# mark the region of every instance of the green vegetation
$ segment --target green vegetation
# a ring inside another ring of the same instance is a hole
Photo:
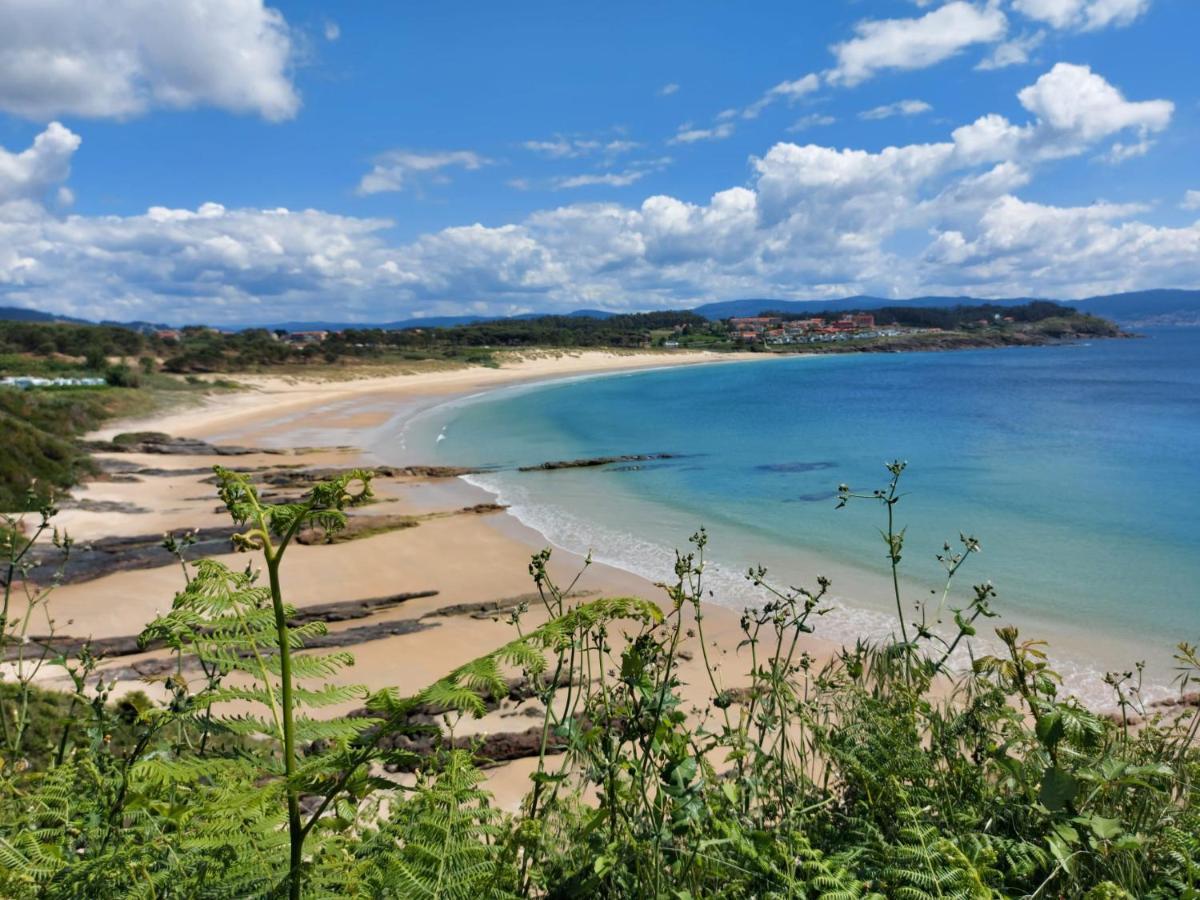
[[[726,322],[710,321],[690,311],[663,311],[596,318],[585,316],[541,316],[442,327],[393,330],[367,327],[296,335],[257,328],[227,333],[195,325],[169,332],[147,333],[119,327],[52,323],[0,322],[0,374],[53,375],[90,373],[106,375],[111,383],[135,387],[138,379],[159,371],[181,374],[257,371],[282,367],[400,364],[415,361],[444,361],[472,365],[496,365],[495,352],[507,350],[677,347],[723,351],[744,348]],[[1058,338],[1083,335],[1113,336],[1119,333],[1112,323],[1045,300],[1020,306],[973,305],[949,308],[889,307],[873,312],[880,326],[940,329],[962,335],[965,342],[986,343],[1007,332],[1033,338]],[[784,322],[811,317],[833,322],[845,313],[772,314]],[[806,345],[807,352],[839,352],[843,347]]]
[[[241,531],[234,541],[266,565],[266,579],[210,561],[183,565],[183,583],[170,608],[147,627],[144,639],[164,642],[176,660],[163,703],[130,705],[118,739],[109,681],[91,657],[52,660],[26,639],[51,597],[34,585],[25,543],[9,544],[0,650],[16,662],[0,701],[0,895],[8,897],[159,897],[702,898],[1194,898],[1200,895],[1200,754],[1197,709],[1177,706],[1158,716],[1144,705],[1132,673],[1110,675],[1118,715],[1104,718],[1061,695],[1041,644],[1001,627],[992,653],[975,634],[994,614],[990,583],[960,591],[961,572],[980,544],[966,535],[939,555],[947,576],[944,595],[915,607],[895,589],[896,637],[876,644],[859,643],[822,665],[802,649],[828,609],[826,579],[810,588],[775,588],[762,568],[748,574],[772,599],[744,614],[738,655],[725,655],[704,631],[706,535],[678,558],[662,607],[633,597],[578,601],[548,575],[549,550],[535,555],[529,568],[544,607],[539,625],[518,608],[511,642],[429,684],[376,691],[324,683],[353,662],[347,654],[304,651],[323,624],[293,625],[278,577],[291,539],[306,526],[334,534],[347,523],[344,508],[370,498],[370,475],[360,471],[317,485],[300,501],[271,506],[244,477],[218,468],[220,495]],[[471,750],[451,749],[450,734],[458,717],[483,714],[488,699],[508,695],[510,676],[525,678],[541,707],[542,750],[519,813],[495,810]],[[899,516],[903,463],[893,463],[886,487],[868,494],[840,488],[840,503],[879,503],[886,551],[895,572],[907,547]],[[50,702],[32,686],[37,670],[65,666],[75,687],[67,700]],[[1183,686],[1200,675],[1196,648],[1182,643],[1177,656]],[[417,758],[404,739],[435,733],[445,741],[433,754]],[[48,510],[28,531],[33,542],[53,534]],[[352,701],[363,709],[351,716],[321,715],[321,708]],[[687,659],[702,661],[698,684],[682,683]],[[387,773],[415,766],[419,777],[407,786]]]
[[[817,313],[816,317],[829,321],[834,321],[846,315],[867,312],[873,315],[876,323],[881,326],[898,326],[914,328],[937,328],[945,330],[972,330],[991,327],[1042,325],[1051,324],[1048,333],[1067,333],[1066,324],[1071,332],[1091,331],[1097,334],[1116,334],[1116,328],[1106,320],[1051,301],[1032,301],[1022,305],[1006,305],[980,304],[949,307],[917,307],[889,306],[876,309],[833,313]],[[787,321],[805,319],[809,316],[790,313],[769,313]]]
[[[0,509],[11,510],[31,509],[48,501],[52,495],[68,488],[90,469],[90,461],[75,439],[81,434],[96,427],[110,414],[124,405],[125,399],[110,392],[85,389],[29,390],[0,389]]]
[[[164,404],[199,393],[235,386],[229,382],[219,385],[186,382],[162,375],[143,376],[120,366],[109,366],[106,387],[71,387],[22,390],[0,386],[0,510],[33,510],[61,495],[94,469],[80,437],[111,418],[143,415]]]

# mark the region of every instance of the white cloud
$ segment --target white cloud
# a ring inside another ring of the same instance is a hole
[[[1057,29],[1095,30],[1110,26],[1124,26],[1129,24],[1149,9],[1150,0],[1013,0],[1013,8],[1027,17],[1043,22]]]
[[[827,114],[812,113],[801,117],[785,129],[790,133],[794,133],[806,130],[815,127],[827,126],[833,124],[837,121],[835,117]]]
[[[1157,108],[1127,101],[1087,69],[1067,78],[1041,79],[1021,98],[1032,117],[1022,126],[992,115],[954,132],[947,141],[865,150],[781,142],[751,162],[750,180],[698,202],[664,195],[648,196],[639,203],[566,203],[496,227],[468,223],[397,244],[386,236],[392,222],[309,210],[231,209],[213,202],[194,209],[154,208],[133,216],[64,215],[53,203],[79,139],[54,126],[28,150],[1,154],[5,202],[0,202],[0,281],[6,302],[91,317],[232,322],[311,317],[337,303],[339,317],[381,320],[416,314],[566,309],[591,305],[638,308],[686,305],[716,297],[940,293],[1078,295],[1149,286],[1182,286],[1200,282],[1200,221],[1177,229],[1140,222],[1146,207],[1130,203],[1056,208],[1017,197],[1045,159],[1102,148],[1116,135],[1166,124]],[[581,175],[577,186],[615,184],[661,161],[649,160]],[[400,172],[400,181],[445,168],[429,153]],[[1051,103],[1066,83],[1076,93]],[[1200,207],[1200,196],[1189,192],[1183,202]]]
[[[417,179],[428,178],[443,182],[448,179],[443,170],[457,168],[473,171],[490,164],[491,160],[475,152],[466,150],[429,152],[425,153],[401,150],[393,150],[376,157],[373,167],[360,181],[356,192],[362,195],[401,191],[412,186]]]
[[[332,20],[326,20],[323,25],[323,34],[326,40],[331,42],[335,42],[341,37],[341,30],[339,24]]]
[[[555,187],[559,189],[571,189],[590,186],[626,187],[633,184],[649,174],[648,170],[637,170],[632,169],[617,172],[587,173],[570,176],[565,176],[555,179]]]
[[[978,162],[1008,159],[1020,154],[1042,159],[1077,156],[1096,142],[1127,130],[1134,130],[1140,139],[1133,149],[1118,144],[1111,153],[1115,161],[1146,152],[1148,134],[1164,130],[1172,118],[1175,104],[1167,100],[1127,101],[1119,90],[1086,66],[1059,63],[1035,82],[1018,93],[1018,100],[1036,119],[1025,126],[1016,126],[1002,116],[990,114],[954,131],[953,138],[964,158]]]
[[[0,110],[41,121],[60,115],[124,119],[154,108],[186,108],[212,106],[239,113],[254,113],[274,122],[296,114],[301,102],[289,75],[294,50],[290,29],[281,13],[257,0],[194,0],[171,2],[118,0],[96,3],[73,0],[8,0],[0,5]]]
[[[1041,30],[1016,37],[997,45],[990,55],[986,57],[977,64],[975,68],[979,70],[994,70],[1029,63],[1033,52],[1044,42],[1046,36],[1045,32]]]
[[[1152,131],[1160,130],[1169,124],[1175,104],[1166,100],[1134,102],[1126,101],[1120,91],[1086,66],[1058,63],[1032,85],[1021,90],[1018,95],[1021,104],[1055,131],[1073,134],[1084,140],[1093,140],[1130,127],[1146,128]]]
[[[1135,143],[1114,142],[1107,152],[1101,156],[1101,160],[1115,165],[1131,159],[1146,155],[1153,146],[1155,142],[1144,136]]]
[[[551,187],[557,190],[596,186],[625,187],[633,184],[650,174],[660,171],[670,165],[673,160],[669,157],[661,157],[656,159],[640,160],[634,162],[623,170],[586,173],[557,177],[551,180]]]
[[[71,159],[82,141],[79,137],[57,122],[52,122],[43,132],[36,136],[31,147],[19,153],[11,153],[0,146],[0,205],[15,200],[41,200],[52,188],[56,188],[69,177]],[[71,195],[61,195],[60,200]]]
[[[962,0],[952,1],[918,18],[865,20],[855,24],[855,37],[831,48],[837,59],[837,66],[825,74],[829,83],[852,86],[870,78],[882,70],[892,69],[906,70],[924,68],[945,60],[971,45],[996,42],[1003,38],[1007,29],[1007,18],[994,3],[980,5]]]
[[[601,140],[594,138],[585,138],[557,135],[551,140],[531,140],[521,143],[523,148],[538,155],[553,159],[563,159],[583,157],[598,154],[609,156],[617,156],[631,151],[641,146],[638,142],[622,139]]]
[[[677,93],[680,89],[680,85],[676,83],[668,83],[659,88],[657,92],[659,96],[669,96]]]
[[[727,139],[733,135],[735,128],[730,121],[722,121],[710,128],[697,128],[688,123],[680,127],[675,136],[667,142],[671,144],[685,144],[703,141],[714,141]]]
[[[859,113],[859,118],[866,120],[876,120],[885,119],[897,116],[915,116],[932,110],[932,106],[927,102],[917,99],[907,99],[880,106]]]
[[[996,294],[1015,293],[1036,285],[1038,293],[1069,297],[1159,285],[1192,285],[1200,272],[1200,223],[1184,228],[1156,227],[1130,219],[1143,210],[1137,205],[1096,204],[1084,207],[1052,207],[1007,196],[994,200],[970,233],[940,232],[925,253],[926,272],[939,278],[943,284],[965,290],[981,286]]]
[[[549,140],[531,140],[523,142],[522,146],[529,151],[542,156],[558,159],[575,157],[587,154],[598,148],[599,144],[595,141],[586,142],[560,137]]]
[[[762,97],[743,110],[741,114],[744,118],[751,119],[756,118],[768,106],[778,101],[782,100],[791,104],[803,97],[818,90],[820,86],[820,77],[812,72],[800,78],[789,81],[780,82],[764,93]],[[734,111],[728,110],[721,114],[728,119]]]
[[[1180,207],[1185,210],[1200,210],[1200,190],[1187,190],[1181,203]]]

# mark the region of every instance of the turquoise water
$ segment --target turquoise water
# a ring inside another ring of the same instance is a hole
[[[846,632],[888,628],[889,599],[879,583],[887,565],[878,532],[882,510],[867,501],[836,511],[834,494],[840,482],[867,491],[886,483],[885,460],[907,460],[899,522],[908,527],[905,565],[917,592],[940,583],[934,554],[964,531],[980,538],[984,551],[965,570],[958,597],[974,582],[992,580],[1005,616],[1085,650],[1104,643],[1115,665],[1152,654],[1164,678],[1175,642],[1200,638],[1200,513],[1193,491],[1200,452],[1200,328],[1148,331],[1143,339],[1055,347],[942,353],[810,357],[651,371],[512,389],[435,408],[409,424],[404,436],[408,455],[443,463],[500,467],[475,479],[553,543],[658,579],[670,578],[672,553],[701,524],[710,532],[717,601],[736,607],[753,600],[740,573],[752,564],[767,563],[783,582],[812,584],[817,573],[832,574],[846,606],[830,627]],[[658,452],[682,454],[677,459],[603,469],[518,474],[512,467],[553,459]]]

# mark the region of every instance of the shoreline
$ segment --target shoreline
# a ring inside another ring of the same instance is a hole
[[[173,435],[213,440],[246,433],[264,433],[296,416],[323,408],[375,399],[380,402],[426,398],[434,400],[504,387],[574,377],[687,366],[762,361],[775,357],[759,353],[719,353],[704,351],[679,351],[675,352],[582,350],[516,354],[499,367],[466,366],[375,375],[369,369],[349,370],[347,378],[332,378],[329,373],[318,373],[314,376],[240,375],[236,379],[249,390],[218,398],[210,398],[191,409],[161,411],[145,417],[112,422],[88,436],[94,439],[109,439],[119,432],[157,429]],[[361,427],[360,422],[345,422],[348,427]]]
[[[462,369],[333,382],[257,379],[254,392],[212,399],[201,408],[166,413],[136,422],[110,423],[98,436],[144,427],[219,442],[255,446],[351,444],[337,434],[359,434],[403,421],[441,404],[512,387],[658,368],[778,358],[761,354],[624,355],[586,354],[529,360],[501,369]],[[379,616],[380,621],[424,616],[443,605],[489,601],[528,593],[533,588],[526,572],[530,556],[555,541],[508,510],[494,515],[458,516],[335,546],[294,548],[284,577],[289,601],[297,607],[425,589],[440,591],[436,600],[414,602]],[[351,648],[358,662],[340,680],[376,688],[423,684],[511,638],[507,623],[454,620],[416,637],[391,637]],[[212,488],[197,475],[179,475],[139,485],[100,481],[88,482],[80,493],[90,500],[135,503],[146,512],[114,513],[67,510],[64,524],[82,538],[197,528],[222,522]],[[57,619],[70,623],[59,631],[103,637],[136,633],[158,610],[167,608],[180,576],[178,566],[119,573],[59,590]],[[475,505],[487,489],[460,479],[409,478],[380,492],[389,512],[420,515]],[[195,470],[200,463],[216,462],[235,468],[287,463],[318,467],[369,464],[370,448],[361,442],[291,458],[265,455],[203,460],[194,457],[124,456],[143,465]],[[661,602],[664,593],[650,579],[611,560],[591,565],[580,586],[600,594],[636,594]],[[724,651],[736,653],[740,609],[708,602],[705,608]],[[584,562],[579,552],[557,548],[551,570],[565,584]],[[826,659],[842,645],[844,635],[819,635],[808,638],[814,658]],[[491,715],[465,728],[497,731],[504,724]],[[707,677],[700,671],[688,673],[697,690],[707,691]],[[233,554],[219,557],[235,568],[244,567],[247,557]],[[143,683],[128,681],[121,690],[147,689]],[[738,675],[743,662],[730,666],[730,676]]]
[[[497,528],[498,512],[471,513],[463,493],[476,490],[456,479],[399,476],[376,479],[377,501],[360,512],[415,517],[420,524],[331,545],[292,545],[283,572],[284,597],[297,609],[416,592],[435,592],[371,614],[371,628],[407,621],[420,632],[355,638],[348,647],[356,663],[331,679],[332,683],[414,691],[515,637],[506,616],[445,615],[440,610],[528,597],[535,588],[528,573],[530,557],[547,543],[514,519]],[[304,433],[314,416],[348,430],[358,430],[424,402],[538,379],[734,360],[691,353],[680,358],[599,354],[529,362],[501,370],[462,370],[328,384],[269,383],[244,396],[213,398],[201,408],[171,411],[134,422],[109,423],[96,437],[132,430],[158,430],[200,439],[237,434],[239,444],[265,448]],[[364,463],[362,452],[350,447],[329,447],[293,455],[254,453],[234,457],[136,452],[95,454],[112,475],[83,483],[55,521],[81,546],[105,538],[157,535],[229,525],[207,476],[214,463],[237,469],[286,466],[346,468]],[[38,619],[31,633],[88,639],[129,638],[165,609],[184,582],[178,563],[119,570],[55,588],[48,605],[55,624]],[[637,595],[664,604],[664,592],[648,580],[611,566],[592,564],[577,585],[593,597]],[[138,690],[164,699],[164,684],[137,671],[156,653],[111,656],[100,667],[117,681],[113,697]],[[481,719],[460,721],[455,734],[504,734],[526,729],[526,711],[505,703]],[[528,766],[520,759],[489,770],[489,781],[500,803],[515,806],[528,788]],[[726,608],[705,609],[707,634],[735,657],[740,617]],[[692,701],[701,706],[711,689],[697,653],[683,673]],[[578,555],[555,550],[549,569],[560,585],[570,583],[584,563]],[[220,551],[202,554],[237,570],[262,561],[246,554]],[[46,688],[68,688],[62,672],[47,665],[37,679]],[[331,635],[359,627],[360,621],[330,620]],[[728,666],[729,688],[738,687],[744,660]],[[813,641],[812,655],[823,659],[836,648]],[[533,602],[526,621],[535,626],[546,614]],[[329,707],[329,715],[349,712],[357,704]]]
[[[1177,694],[1171,668],[1174,645],[1147,634],[1131,644],[1129,634],[1110,631],[1081,635],[1074,629],[1074,619],[1049,611],[1045,616],[1000,602],[996,607],[997,619],[987,623],[974,642],[978,653],[994,653],[1003,649],[991,631],[1000,624],[1014,624],[1031,638],[1048,640],[1052,662],[1063,677],[1063,691],[1096,708],[1107,709],[1115,703],[1105,682],[1106,672],[1134,671],[1140,659],[1147,662],[1144,696],[1157,701]],[[782,565],[775,551],[776,577],[799,577],[804,584],[818,573],[833,576],[832,614],[824,619],[817,637],[837,647],[861,639],[882,640],[895,633],[895,609],[886,576],[851,560],[823,556],[802,546],[787,548],[790,569]],[[659,554],[652,564],[644,552],[631,559],[614,550],[621,536],[579,538],[589,531],[590,517],[571,508],[558,509],[547,519],[540,506],[528,506],[502,484],[506,480],[485,471],[459,477],[475,491],[471,501],[513,504],[503,517],[489,523],[494,527],[524,533],[530,546],[549,545],[578,557],[592,553],[606,564],[644,579],[658,578],[670,572],[671,563]],[[721,556],[720,546],[714,545],[718,598],[708,605],[739,613],[747,605],[757,605],[769,599],[743,584],[746,567],[767,561],[756,557]],[[418,417],[465,402],[486,401],[482,394],[451,396],[420,411],[388,435],[402,434]],[[942,588],[909,572],[900,574],[907,600]],[[413,462],[428,461],[406,449],[400,458]],[[555,526],[563,516],[569,533],[565,538]],[[675,544],[663,543],[661,548],[669,552]],[[574,378],[544,379],[558,383]],[[812,359],[815,354],[795,354]],[[961,665],[970,665],[964,655]]]

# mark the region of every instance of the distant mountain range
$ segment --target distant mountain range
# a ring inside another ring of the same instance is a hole
[[[765,298],[750,298],[708,303],[695,307],[692,311],[712,320],[755,315],[765,312],[840,312],[888,307],[948,307],[989,303],[1004,306],[1024,304],[1036,299],[1053,299],[1030,297],[1004,298],[978,298],[967,296],[924,296],[902,299],[858,295],[837,299],[789,300]],[[1156,289],[1089,297],[1081,300],[1057,301],[1129,326],[1174,325],[1200,325],[1200,290]],[[512,317],[454,316],[416,318],[376,323],[325,321],[289,321],[244,327],[262,327],[289,331],[340,330],[348,328],[380,328],[391,329],[432,328],[501,320],[505,318],[533,319],[550,313],[530,313]],[[92,324],[86,320],[17,307],[0,307],[0,320]],[[573,317],[607,318],[620,313],[594,309],[581,309],[564,314]],[[143,322],[104,322],[98,324],[116,325],[143,330],[165,329],[173,326]]]

